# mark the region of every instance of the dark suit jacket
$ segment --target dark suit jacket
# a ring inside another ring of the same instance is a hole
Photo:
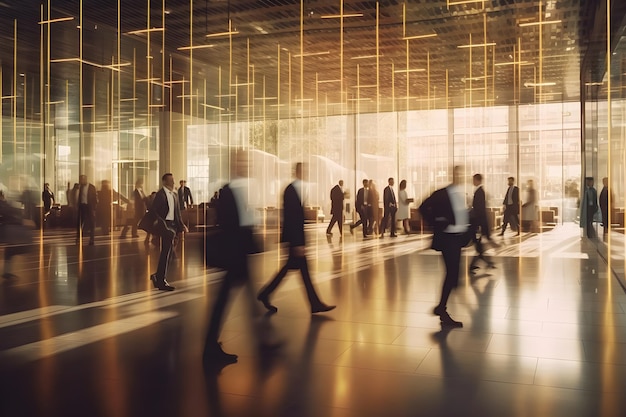
[[[193,205],[193,199],[190,190],[187,186],[185,186],[178,189],[178,193],[179,205],[181,209],[185,209],[185,205]]]
[[[362,207],[365,203],[364,196],[364,189],[363,187],[359,189],[357,193],[356,200],[355,205],[356,203],[356,209],[359,213],[362,209]]]
[[[332,188],[330,193],[331,205],[331,214],[338,216],[341,216],[343,211],[344,194],[339,185],[337,184]]]
[[[207,234],[207,238],[205,247],[207,252],[207,260],[215,259],[216,266],[221,266],[233,271],[244,273],[246,270],[245,266],[247,261],[246,258],[248,254],[259,252],[259,247],[253,239],[252,228],[244,227],[240,227],[239,214],[235,197],[229,185],[226,185],[222,190],[219,198],[216,202],[216,208],[217,222],[219,229],[218,237]]]
[[[153,201],[150,209],[150,213],[155,216],[156,216],[164,221],[169,211],[169,207],[166,194],[162,187],[156,194]],[[173,197],[174,205],[174,224],[176,232],[181,233],[184,229],[184,227],[180,210],[177,199]]]
[[[95,211],[98,203],[96,187],[92,184],[88,184],[88,197],[87,195],[88,206],[91,211]],[[76,203],[80,206],[82,199],[82,186],[79,185],[79,188],[77,194],[77,199]]]
[[[283,225],[281,241],[289,243],[290,247],[305,246],[304,221],[304,212],[300,198],[292,182],[286,187],[283,198]]]
[[[390,186],[386,186],[383,192],[384,213],[385,212],[387,212],[391,210],[392,212],[397,211],[397,201],[394,192],[392,195],[392,191]]]
[[[514,213],[519,214],[519,202],[520,204],[519,195],[519,188],[516,186],[511,186],[513,187],[512,196],[513,205],[512,206],[508,205],[508,187],[506,192],[505,193],[504,199],[502,204],[514,212]]]
[[[602,210],[608,212],[608,187],[603,187],[600,194],[599,199],[599,204]]]
[[[54,194],[50,191],[45,189],[42,193],[42,199],[44,203],[44,207],[48,210],[50,209],[52,202],[53,199],[54,201]]]
[[[137,218],[141,218],[145,213],[147,208],[145,198],[148,198],[146,197],[142,197],[142,195],[136,188],[133,192],[133,196],[135,216]]]
[[[486,203],[486,198],[484,190],[482,186],[481,186],[476,189],[474,195],[472,205],[472,209],[470,215],[470,220],[473,225],[482,226],[487,224]]]
[[[434,233],[431,248],[435,250],[440,251],[446,248],[445,232],[444,231],[449,225],[456,224],[453,208],[446,188],[443,188],[436,191],[423,202],[419,209],[420,213],[426,222],[433,227]],[[469,242],[471,228],[469,228],[467,235],[467,242]]]

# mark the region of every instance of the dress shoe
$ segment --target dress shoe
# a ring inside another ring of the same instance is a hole
[[[397,234],[391,234],[390,237],[392,238],[396,238],[397,236]]]
[[[203,365],[208,368],[217,369],[222,368],[226,366],[238,362],[238,356],[234,354],[229,354],[223,351],[220,344],[215,346],[205,350],[203,353]]]
[[[313,314],[331,311],[332,310],[336,308],[336,306],[327,305],[323,303],[319,304],[311,307],[311,313]]]
[[[257,301],[258,299],[271,314],[275,313],[278,311],[277,307],[273,305],[269,302],[269,298],[268,296],[261,293],[257,297]]]
[[[469,267],[470,271],[475,270],[480,268],[476,265],[472,265]]]
[[[351,235],[354,235],[354,228],[351,224],[349,228]]]
[[[162,291],[174,291],[175,289],[175,287],[171,286],[166,280],[162,280],[164,281],[157,282],[157,288]]]
[[[504,231],[503,231],[497,235],[502,236],[504,235]]]
[[[156,274],[151,274],[150,277],[150,281],[152,281],[153,285],[154,288],[158,288],[158,282]]]
[[[138,235],[132,235],[132,238],[137,238],[140,236]]]
[[[496,269],[496,267],[494,263],[492,262],[493,263],[489,263],[487,267],[490,269]]]
[[[463,323],[458,321],[453,320],[447,312],[443,313],[445,314],[440,315],[440,319],[442,327],[457,328],[461,328],[463,327]]]

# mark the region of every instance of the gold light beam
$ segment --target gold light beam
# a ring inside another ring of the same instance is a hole
[[[298,54],[297,54],[293,56],[297,58],[304,57],[316,56],[329,55],[330,53],[330,51],[322,51],[320,52],[314,52]]]
[[[333,19],[337,18],[341,19],[345,18],[362,17],[364,16],[363,13],[341,13],[341,14],[321,15],[320,18],[325,19]]]
[[[471,44],[461,45],[457,46],[457,48],[474,48],[479,47],[494,46],[497,44],[494,42],[488,42],[490,43],[475,44]]]
[[[150,29],[144,29],[127,32],[126,33],[126,34],[131,35],[137,35],[144,34],[144,33],[148,34],[152,32],[163,32],[165,28],[161,27],[154,27]]]
[[[218,33],[210,34],[205,35],[206,38],[212,38],[216,37],[229,36],[239,34],[239,32],[237,31],[230,30],[228,31]],[[229,22],[229,27],[230,25],[230,20]]]
[[[198,45],[188,46],[178,47],[177,50],[188,50],[203,49],[212,48],[216,45],[212,44],[208,44],[204,45]]]
[[[437,33],[433,33],[431,34],[420,35],[408,36],[404,36],[403,35],[402,40],[407,40],[422,39],[436,37],[439,35]]]
[[[65,17],[52,19],[39,21],[38,24],[41,25],[54,23],[68,21],[74,20],[74,17],[72,16],[68,17]]]
[[[530,22],[524,23],[520,23],[519,26],[520,27],[539,26],[542,25],[553,24],[562,23],[562,20],[558,19],[560,20],[544,21]]]

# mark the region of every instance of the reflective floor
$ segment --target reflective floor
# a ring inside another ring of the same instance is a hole
[[[331,244],[326,241],[324,224],[310,226],[309,264],[322,301],[338,306],[333,312],[311,317],[300,277],[292,271],[271,299],[280,311],[271,317],[263,316],[258,302],[251,308],[244,290],[233,297],[220,339],[226,352],[239,354],[239,361],[216,374],[203,371],[201,356],[208,318],[221,272],[203,270],[199,235],[189,234],[170,267],[170,281],[178,288],[170,294],[153,290],[147,276],[155,269],[159,251],[139,239],[97,238],[95,246],[75,247],[71,233],[53,232],[32,253],[14,258],[17,279],[0,281],[0,416],[512,416],[622,416],[626,414],[626,294],[588,241],[582,240],[577,226],[562,226],[548,233],[496,238],[503,245],[491,251],[496,269],[479,269],[474,277],[465,271],[473,250],[464,253],[462,282],[450,300],[447,311],[465,327],[443,332],[431,310],[438,300],[444,267],[440,255],[428,249],[428,238],[417,235],[365,240],[346,231],[341,244],[336,232]],[[252,271],[255,289],[274,275],[284,261],[270,233],[264,254],[254,255]],[[251,335],[256,327],[281,345],[276,349],[260,351]]]

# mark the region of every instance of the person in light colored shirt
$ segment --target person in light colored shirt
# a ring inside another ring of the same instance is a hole
[[[468,244],[472,238],[473,230],[470,226],[469,212],[465,202],[465,193],[461,182],[462,168],[456,165],[453,169],[453,179],[452,184],[436,191],[422,203],[419,210],[425,221],[433,227],[434,231],[431,248],[441,252],[446,268],[446,273],[443,284],[440,302],[433,310],[434,314],[440,317],[441,325],[448,328],[463,327],[462,323],[451,318],[447,311],[447,301],[453,289],[458,285],[461,253],[462,248]]]

